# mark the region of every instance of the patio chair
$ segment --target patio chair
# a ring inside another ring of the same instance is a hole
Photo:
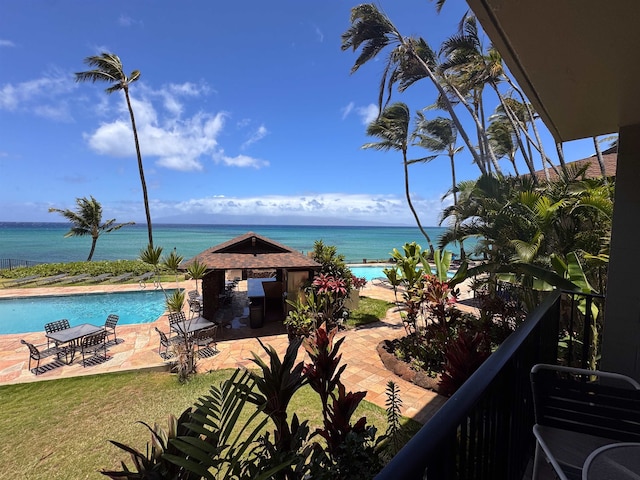
[[[88,365],[87,358],[88,357],[92,358],[90,364],[101,363],[108,360],[106,341],[107,331],[104,329],[96,333],[84,336],[81,341],[82,362],[84,367]],[[101,351],[103,355],[100,355]]]
[[[110,314],[107,318],[103,327],[106,332],[107,330],[107,342],[111,333],[114,337],[114,343],[118,344],[117,343],[116,329],[116,325],[119,319],[119,316],[115,314]]]
[[[186,323],[186,318],[184,312],[180,311],[181,312],[172,312],[168,314],[168,316],[169,324],[172,330],[176,329],[180,330],[179,324],[182,323]]]
[[[187,301],[189,305],[190,317],[190,318],[202,316],[203,311],[202,304],[201,302],[196,299],[192,299],[190,297]]]
[[[48,348],[45,350],[41,350],[35,345],[31,343],[27,342],[23,339],[21,339],[21,343],[27,346],[29,350],[29,357],[28,370],[37,375],[41,373],[40,366],[40,361],[44,358],[55,354],[60,361],[60,355],[66,354],[64,348],[52,347],[54,348]],[[35,369],[32,369],[31,366],[32,361],[36,361],[36,365]],[[48,364],[49,369],[51,368]]]
[[[177,342],[183,341],[183,337],[175,335],[173,336],[169,336],[162,331],[155,327],[154,327],[160,338],[160,343],[158,349],[158,354],[165,360],[174,356],[174,352],[170,351],[170,347],[174,346]],[[164,352],[161,351],[164,347]]]
[[[198,348],[198,355],[202,357],[205,356],[211,356],[217,353],[217,330],[218,326],[214,324],[214,326],[199,330],[194,333],[191,339]]]
[[[542,459],[546,458],[560,480],[581,479],[583,466],[590,453],[604,445],[621,442],[640,442],[640,384],[634,380],[621,374],[542,364],[538,364],[531,369],[531,382],[534,402],[535,424],[533,428],[536,444],[533,473],[533,480],[537,480]]]
[[[68,319],[61,319],[61,320],[50,322],[44,325],[45,333],[46,334],[67,329],[71,327],[70,326]],[[51,340],[47,336],[47,348],[49,348]],[[54,346],[59,347],[58,343],[56,341]]]

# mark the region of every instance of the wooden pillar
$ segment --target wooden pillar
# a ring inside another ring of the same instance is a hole
[[[640,381],[640,284],[639,280],[640,248],[640,124],[620,128],[611,241],[603,335],[602,354],[602,369],[628,375]]]

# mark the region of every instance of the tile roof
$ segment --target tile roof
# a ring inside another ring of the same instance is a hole
[[[258,269],[281,268],[319,268],[320,264],[309,257],[293,249],[253,232],[248,232],[244,234],[210,248],[183,263],[183,267],[188,267],[196,258],[210,269],[219,269],[223,270],[234,269]]]
[[[602,177],[600,167],[596,155],[567,163],[565,164],[569,167],[582,167],[583,165],[588,163],[589,165],[585,173],[585,178],[598,178]],[[617,149],[611,148],[602,152],[603,160],[607,177],[616,177],[617,157]],[[541,170],[536,171],[536,176],[543,181],[545,179],[544,172]],[[557,176],[553,170],[549,170],[550,178],[552,180],[557,179]]]

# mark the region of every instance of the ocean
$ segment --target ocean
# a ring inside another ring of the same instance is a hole
[[[347,263],[358,263],[389,259],[391,251],[395,248],[400,250],[405,243],[415,241],[426,249],[428,244],[417,227],[359,226],[355,227],[339,226],[295,226],[158,224],[153,226],[154,246],[162,246],[165,252],[176,249],[177,253],[188,259],[211,247],[251,231],[304,253],[311,251],[316,240],[321,240],[327,245],[336,245],[338,253],[344,255]],[[50,263],[59,262],[84,261],[88,255],[91,243],[91,237],[63,237],[69,230],[69,223],[24,223],[0,222],[0,259],[11,259]],[[146,225],[132,225],[111,233],[101,235],[98,240],[93,260],[136,259],[148,243]],[[435,245],[445,228],[429,226],[426,230]],[[455,244],[446,248],[456,254],[460,251]]]

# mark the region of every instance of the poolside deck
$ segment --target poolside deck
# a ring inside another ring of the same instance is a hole
[[[35,344],[47,343],[43,332],[20,334],[0,335],[0,385],[50,380],[59,378],[147,368],[154,369],[169,369],[166,363],[158,354],[159,339],[154,327],[167,332],[169,328],[167,316],[163,315],[155,322],[146,324],[122,325],[117,326],[118,345],[109,345],[110,359],[104,363],[84,368],[77,360],[71,365],[59,366],[36,376],[28,370],[28,349],[20,343],[21,338]],[[358,329],[340,332],[338,337],[347,336],[341,348],[343,361],[348,365],[342,377],[347,389],[355,391],[367,390],[366,400],[385,408],[385,391],[388,380],[393,380],[400,388],[403,403],[402,414],[423,423],[447,400],[438,394],[423,389],[403,380],[386,370],[375,351],[376,346],[383,340],[399,337],[405,332],[398,314],[390,310],[384,320]],[[198,359],[198,370],[202,372],[216,369],[253,367],[251,351],[258,353],[262,358],[266,357],[257,339],[272,346],[283,356],[288,344],[288,338],[282,324],[278,322],[266,322],[261,329],[242,328],[226,329],[218,342],[219,353],[213,357]],[[0,289],[0,297],[127,291],[141,290],[138,284],[121,285],[79,286]],[[373,286],[369,282],[360,295],[389,300],[393,300],[393,292],[389,289]],[[189,290],[196,286],[190,282],[182,282],[180,286]],[[298,359],[303,360],[305,355],[302,348]],[[51,356],[42,362],[52,361]]]

